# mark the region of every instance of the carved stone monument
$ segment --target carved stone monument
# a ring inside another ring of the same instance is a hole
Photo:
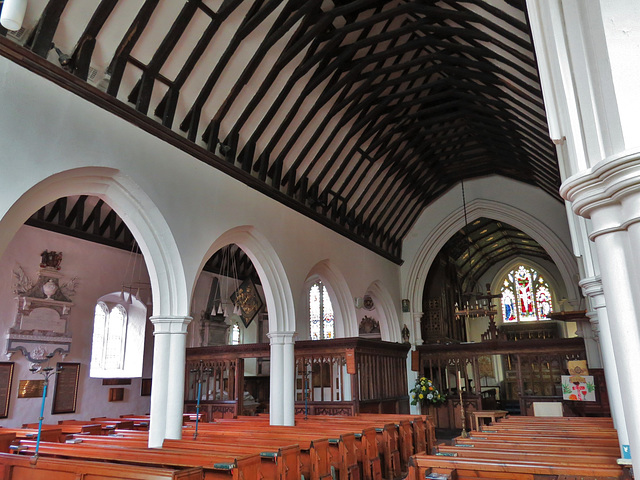
[[[71,300],[77,286],[77,281],[75,277],[65,281],[60,269],[62,253],[45,251],[41,255],[42,259],[36,282],[31,281],[20,265],[14,271],[14,291],[18,303],[16,317],[6,336],[7,340],[6,354],[9,359],[16,352],[20,352],[33,363],[46,362],[48,354],[61,353],[63,358],[69,353],[72,339],[69,328],[68,317],[73,304]]]

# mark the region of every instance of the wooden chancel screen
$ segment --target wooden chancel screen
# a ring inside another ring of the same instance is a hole
[[[406,357],[410,345],[359,338],[338,339],[311,341],[299,341],[295,343],[296,389],[296,413],[339,415],[351,415],[362,412],[379,413],[409,413],[409,405],[406,366]],[[185,412],[195,412],[198,392],[195,370],[201,363],[205,369],[210,369],[211,373],[205,376],[201,390],[201,409],[209,418],[224,417],[268,411],[269,391],[269,344],[248,344],[187,348]]]

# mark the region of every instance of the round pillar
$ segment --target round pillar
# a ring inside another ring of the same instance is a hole
[[[581,280],[580,285],[584,293],[590,300],[594,310],[593,315],[597,316],[598,333],[606,381],[611,413],[618,436],[622,458],[630,459],[629,440],[621,397],[620,386],[609,322],[605,306],[604,293],[602,289],[602,283],[599,276]]]
[[[150,318],[154,326],[154,356],[152,377],[153,379],[151,397],[151,411],[149,439],[149,447],[154,448],[161,447],[165,438],[180,439],[182,431],[182,416],[184,408],[185,356],[187,326],[192,321],[191,317],[175,316],[154,316]]]

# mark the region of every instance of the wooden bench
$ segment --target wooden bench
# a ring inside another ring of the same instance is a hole
[[[459,437],[454,440],[456,446],[460,446],[464,448],[471,448],[475,447],[489,449],[504,449],[518,451],[542,451],[547,449],[557,452],[580,452],[591,453],[600,452],[607,455],[619,455],[620,451],[618,446],[602,446],[584,445],[562,444],[551,444],[542,442],[524,442],[521,440],[513,441],[499,440],[486,440],[475,438],[465,438]]]
[[[263,465],[262,474],[267,476],[269,472],[280,480],[300,480],[301,472],[301,453],[298,445],[292,445],[284,446],[272,441],[270,445],[260,444],[254,442],[239,444],[227,441],[218,443],[189,440],[165,440],[163,444],[163,451],[185,451],[189,454],[193,452],[212,455],[216,454],[242,456],[253,455],[259,455],[263,464],[273,464],[274,468],[269,465]],[[78,444],[89,445],[97,447],[103,446],[142,449],[146,448],[148,437],[144,436],[117,436],[113,435],[83,436],[77,435],[73,440]]]
[[[412,457],[406,480],[422,480],[430,478],[438,478],[435,474],[443,475],[439,478],[445,478],[460,480],[471,480],[480,477],[486,480],[538,480],[550,475],[554,478],[567,478],[572,476],[584,480],[619,480],[623,473],[621,467],[614,465],[609,466],[589,464],[585,465],[564,463],[560,464],[519,461],[509,461],[490,459],[476,459],[457,457],[445,457],[419,454]]]
[[[85,434],[98,435],[102,434],[102,425],[94,423],[93,424],[89,423],[89,424],[58,425],[46,424],[41,425],[43,430],[61,430],[60,442],[65,441],[68,436],[76,434]],[[38,429],[38,423],[30,423],[28,424],[23,424],[23,428]]]
[[[261,425],[250,425],[231,421],[227,423],[202,423],[202,430],[199,429],[198,438],[205,436],[216,438],[227,437],[233,438],[278,439],[289,444],[293,442],[300,444],[301,449],[306,447],[301,443],[325,439],[329,439],[329,456],[331,464],[339,474],[340,480],[358,480],[360,476],[360,465],[358,461],[358,451],[355,434],[350,432],[346,432],[342,429],[329,427],[315,427],[311,430],[307,427],[292,427]]]
[[[37,439],[38,433],[38,428],[1,428],[0,432],[7,433],[14,433],[16,439]],[[46,428],[41,431],[41,440],[55,442],[59,442],[62,435],[62,428],[53,426],[50,428]]]
[[[0,469],[3,473],[3,480],[74,480],[86,478],[106,480],[110,479],[117,480],[203,480],[203,472],[201,468],[172,469],[156,466],[152,467],[115,464],[111,463],[83,461],[64,459],[40,457],[34,465],[32,457],[4,453],[0,453]]]
[[[560,475],[564,478],[597,479],[623,478],[625,472],[617,463],[619,451],[616,433],[606,422],[595,421],[593,430],[589,421],[551,423],[525,420],[511,421],[510,417],[483,428],[483,432],[473,432],[469,438],[457,437],[451,446],[439,445],[436,454],[432,456],[416,455],[412,460],[409,480],[429,478],[472,478],[534,480],[546,475]]]
[[[16,435],[14,432],[4,432],[0,428],[0,452],[8,453],[10,445],[15,441]]]
[[[47,457],[60,457],[70,459],[78,459],[94,461],[98,460],[130,465],[151,466],[163,465],[172,469],[181,469],[201,466],[204,480],[262,480],[268,478],[275,478],[274,473],[268,471],[259,455],[236,456],[222,453],[207,453],[176,450],[137,448],[114,446],[95,446],[82,444],[69,444],[46,442],[41,442],[39,449],[40,458]],[[36,442],[22,439],[16,447],[17,454],[25,455],[34,454]]]

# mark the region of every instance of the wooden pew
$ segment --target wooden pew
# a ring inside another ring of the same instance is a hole
[[[303,448],[302,441],[310,442],[328,437],[329,443],[329,457],[332,465],[339,474],[340,480],[359,480],[360,466],[358,462],[358,454],[355,434],[348,432],[341,433],[344,429],[327,427],[323,428],[316,427],[311,432],[308,428],[260,425],[253,426],[240,423],[235,425],[231,422],[226,423],[202,423],[202,429],[199,428],[198,438],[208,436],[220,438],[222,437],[262,439],[278,439],[288,444],[296,442]]]
[[[536,462],[541,463],[547,462],[561,464],[561,463],[592,464],[605,464],[616,465],[616,461],[619,455],[610,455],[595,453],[559,452],[552,447],[535,451],[527,451],[504,448],[500,449],[464,448],[457,446],[438,445],[436,455],[481,459],[494,458],[498,457],[503,460],[509,461],[513,460],[518,461]]]
[[[560,475],[564,478],[578,478],[586,480],[622,478],[625,472],[617,463],[619,452],[615,431],[603,421],[593,422],[594,429],[590,428],[592,424],[589,420],[549,422],[533,419],[529,422],[522,419],[511,422],[510,418],[492,424],[481,432],[473,432],[469,438],[456,438],[453,446],[439,445],[435,456],[417,455],[412,459],[409,480],[425,479],[440,474],[461,479],[482,477],[489,479],[507,478],[521,480],[533,480],[545,475]]]
[[[17,435],[13,432],[4,432],[0,428],[0,452],[5,453],[9,453],[9,448],[15,439]]]
[[[357,456],[363,478],[383,476],[390,479],[400,476],[402,471],[406,471],[406,462],[414,451],[413,432],[412,424],[406,421],[411,416],[401,416],[403,421],[402,430],[394,423],[384,423],[378,418],[374,421],[362,419],[357,416],[312,416],[305,419],[297,416],[295,427],[286,427],[284,428],[316,432],[330,437],[345,431],[351,431],[356,433],[356,441],[361,442],[355,447],[363,452]],[[246,428],[253,429],[258,424],[270,429],[267,416],[252,417],[241,417],[231,420],[222,420],[215,423],[231,429],[239,429]],[[376,425],[378,452],[378,460],[372,457],[376,447],[372,445],[365,447],[361,441],[372,442],[372,435],[362,435],[363,429],[370,428],[372,424]],[[403,466],[401,451],[403,444],[407,453]],[[362,457],[366,450],[367,458]],[[403,435],[402,441],[399,436]]]
[[[0,453],[0,469],[3,473],[3,480],[73,480],[86,478],[108,480],[203,480],[203,472],[201,468],[172,469],[156,466],[138,466],[99,462],[81,461],[65,459],[40,457],[34,465],[31,457],[4,453]]]
[[[0,428],[0,432],[7,433],[14,433],[16,439],[37,439],[38,433],[38,428]],[[50,428],[46,428],[41,431],[41,441],[59,442],[62,435],[62,428],[53,426]]]
[[[43,430],[61,430],[61,435],[59,441],[64,442],[68,436],[76,434],[85,434],[98,435],[102,434],[102,425],[93,423],[95,424],[92,424],[58,425],[46,424],[41,425]],[[38,429],[38,423],[30,423],[28,424],[23,424],[23,428]]]
[[[513,480],[536,480],[551,475],[555,478],[578,478],[582,480],[619,480],[622,476],[622,468],[617,465],[598,465],[590,464],[586,465],[565,463],[561,464],[518,461],[508,461],[492,459],[476,459],[457,457],[445,457],[419,454],[411,458],[407,480],[423,480],[431,474],[439,474],[447,478],[462,480],[471,480],[480,477],[486,480],[506,479]]]
[[[300,449],[298,445],[283,446],[274,442],[269,445],[257,444],[253,441],[247,444],[246,439],[242,444],[229,442],[217,443],[198,441],[192,440],[164,440],[162,451],[173,452],[180,451],[201,453],[205,452],[210,455],[218,454],[239,456],[254,455],[260,456],[263,464],[262,474],[266,477],[270,475],[280,480],[301,480],[301,460]],[[104,446],[109,447],[117,447],[135,449],[145,449],[148,442],[148,436],[131,436],[99,435],[97,436],[74,436],[76,444],[90,445],[96,447]]]
[[[510,434],[487,432],[471,432],[470,439],[480,439],[506,441],[525,442],[563,444],[570,443],[582,445],[588,445],[593,444],[594,440],[593,436],[589,437],[566,436],[560,437],[549,435],[542,435],[538,434],[534,435],[511,433]],[[605,446],[619,446],[618,438],[598,438],[598,444]]]
[[[608,455],[619,455],[620,451],[618,446],[598,446],[588,445],[552,444],[536,442],[509,441],[501,440],[484,440],[476,438],[465,438],[457,437],[455,440],[455,445],[465,448],[470,448],[475,447],[487,449],[505,449],[517,451],[531,451],[535,452],[549,449],[556,452],[577,452],[594,453],[598,452]]]
[[[199,429],[198,442],[212,442],[224,445],[240,441],[244,442],[246,438],[251,438],[252,443],[273,442],[280,445],[298,444],[300,448],[302,467],[302,475],[313,480],[323,480],[331,477],[332,458],[339,458],[338,448],[329,444],[329,438],[322,438],[314,434],[298,434],[290,431],[280,434],[273,434],[263,429],[256,431],[230,431],[211,430],[212,426]],[[191,439],[195,429],[187,423],[183,430],[183,439]]]
[[[82,444],[67,444],[47,442],[41,442],[39,449],[40,458],[47,457],[60,457],[70,459],[99,460],[130,465],[155,466],[160,465],[174,469],[201,467],[204,480],[238,480],[260,480],[276,477],[263,464],[259,455],[252,455],[238,456],[220,453],[206,453],[181,450],[152,449],[112,446],[95,446]],[[34,454],[36,442],[22,439],[16,447],[17,452],[23,455]]]

